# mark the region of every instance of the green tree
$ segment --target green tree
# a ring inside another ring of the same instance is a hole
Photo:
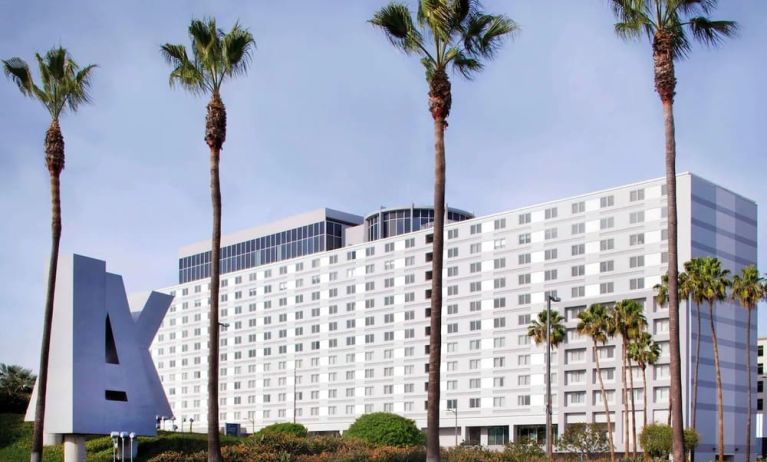
[[[749,350],[746,356],[746,362],[748,374],[748,417],[745,436],[746,442],[746,462],[750,462],[752,437],[752,426],[753,412],[751,404],[753,400],[751,354],[750,348],[751,342],[751,334],[752,312],[756,310],[758,302],[765,297],[765,291],[764,280],[760,275],[755,265],[751,265],[741,269],[741,273],[733,276],[732,285],[732,298],[740,304],[747,312],[746,344]]]
[[[36,378],[34,374],[28,369],[15,365],[9,365],[0,363],[0,413],[6,412],[17,413],[24,412],[29,402]]]
[[[597,375],[599,382],[607,423],[607,431],[611,462],[615,462],[615,454],[613,436],[613,427],[611,421],[609,407],[607,397],[601,372],[599,357],[598,344],[605,345],[610,337],[610,319],[611,315],[608,309],[599,303],[591,305],[585,310],[578,314],[578,323],[576,328],[579,333],[591,337],[593,343],[592,348],[594,359],[596,363]]]
[[[222,458],[220,450],[218,397],[219,349],[219,306],[220,268],[221,212],[221,195],[219,173],[220,154],[226,138],[226,111],[220,92],[224,81],[246,73],[255,44],[252,34],[237,23],[226,33],[217,27],[215,19],[210,18],[203,20],[192,20],[188,30],[191,43],[191,58],[184,45],[167,43],[161,47],[161,54],[173,68],[170,74],[170,86],[179,85],[195,95],[210,95],[206,116],[205,141],[210,151],[210,184],[213,216],[212,230],[210,275],[211,279],[210,296],[208,374],[208,462],[220,462]]]
[[[546,327],[548,314],[546,309],[539,313],[537,318],[532,321],[528,327],[528,336],[532,338],[537,345],[544,344],[547,342],[547,331]],[[551,330],[550,339],[552,348],[556,348],[560,344],[564,342],[566,338],[566,330],[563,316],[555,310],[551,310],[551,315],[550,326]]]
[[[425,437],[422,431],[418,429],[413,420],[392,413],[380,412],[375,413],[366,414],[358,418],[344,433],[345,438],[359,439],[377,445],[400,446],[407,446],[420,445],[424,444]]]
[[[727,291],[731,283],[729,279],[730,270],[722,269],[721,261],[714,257],[699,257],[694,266],[694,273],[689,273],[690,280],[697,280],[697,288],[703,301],[708,305],[709,311],[710,330],[712,339],[717,387],[718,457],[720,462],[724,462],[724,423],[721,372],[719,357],[718,341],[716,331],[714,309],[716,302],[723,301],[727,298]]]
[[[439,432],[442,284],[444,237],[446,166],[444,135],[452,102],[451,85],[448,75],[448,67],[469,79],[483,68],[483,61],[492,59],[505,37],[509,36],[517,30],[517,25],[505,16],[488,14],[480,10],[479,2],[471,0],[420,0],[415,20],[407,5],[395,1],[388,4],[375,13],[370,23],[384,31],[391,44],[408,54],[416,54],[424,67],[429,88],[428,107],[434,122],[435,152],[434,205],[434,223],[431,301],[429,371],[427,398],[427,462],[440,461]]]
[[[718,0],[611,0],[612,9],[618,21],[615,25],[616,34],[625,39],[636,39],[646,34],[652,46],[655,88],[662,103],[664,115],[666,185],[667,195],[668,249],[670,358],[673,441],[674,460],[681,460],[684,456],[682,400],[681,357],[679,338],[678,257],[676,190],[676,149],[673,105],[677,82],[674,65],[676,60],[686,57],[691,49],[689,37],[708,46],[719,44],[723,38],[733,36],[737,29],[737,24],[732,21],[711,20],[708,16],[717,6]]]
[[[600,424],[594,423],[577,423],[568,425],[564,432],[557,442],[557,446],[561,451],[578,454],[582,460],[591,460],[594,455],[603,453],[609,448],[608,439],[605,435]]]
[[[642,306],[634,300],[622,300],[616,304],[611,312],[612,316],[610,323],[610,332],[619,334],[622,341],[622,382],[624,406],[624,449],[628,453],[629,429],[629,412],[628,405],[629,399],[631,404],[631,424],[633,440],[633,447],[632,458],[636,460],[637,441],[634,396],[633,371],[628,354],[628,345],[644,331],[647,325]],[[630,396],[627,396],[627,368],[631,371],[628,375],[629,383],[631,390]]]
[[[35,82],[29,67],[23,59],[15,57],[3,61],[4,73],[16,84],[23,95],[28,96],[41,102],[51,117],[51,121],[46,133],[44,147],[46,167],[49,173],[52,211],[51,226],[51,246],[41,348],[35,418],[31,454],[31,462],[39,462],[42,458],[42,445],[47,389],[48,363],[59,248],[62,231],[60,188],[60,176],[65,164],[65,149],[64,140],[60,125],[60,117],[67,111],[76,112],[80,105],[90,102],[89,92],[94,65],[89,65],[82,68],[74,61],[66,49],[59,47],[54,47],[43,56],[35,53],[41,84]]]
[[[643,427],[647,425],[647,407],[648,399],[646,369],[648,365],[654,365],[657,361],[661,353],[661,348],[653,339],[651,334],[647,332],[643,332],[628,346],[628,357],[638,365],[642,371],[643,389]]]
[[[693,259],[684,263],[685,271],[679,274],[679,288],[680,298],[694,305],[697,329],[698,333],[702,332],[701,321],[701,307],[703,303],[702,292],[700,286],[699,259]],[[697,424],[697,409],[699,381],[701,335],[696,335],[695,352],[695,360],[692,383],[692,394],[691,421],[694,429]]]

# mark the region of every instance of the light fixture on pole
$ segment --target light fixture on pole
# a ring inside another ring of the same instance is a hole
[[[455,424],[454,428],[455,432],[455,444],[456,448],[459,444],[458,442],[459,438],[459,436],[458,417],[457,404],[456,407],[452,408],[448,408],[447,410],[455,415]]]
[[[553,458],[552,445],[552,414],[551,391],[551,363],[550,365],[551,356],[551,302],[561,302],[561,299],[548,293],[547,298],[546,329],[546,448],[547,460],[551,462]]]

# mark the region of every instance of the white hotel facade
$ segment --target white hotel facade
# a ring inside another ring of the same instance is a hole
[[[377,211],[365,218],[325,209],[223,237],[221,312],[220,418],[222,423],[239,423],[249,431],[277,422],[295,420],[314,432],[342,432],[361,414],[380,411],[402,414],[424,428],[428,353],[431,257],[430,208],[410,207]],[[632,299],[644,304],[649,330],[662,347],[661,360],[647,370],[648,421],[666,422],[668,414],[669,358],[667,309],[653,302],[653,287],[666,271],[666,196],[662,178],[481,217],[450,209],[445,235],[441,432],[444,446],[454,444],[457,411],[459,439],[492,446],[525,437],[543,440],[545,391],[544,346],[536,346],[527,335],[527,326],[545,306],[545,294],[555,293],[563,300],[552,307],[565,316],[568,336],[552,356],[554,422],[560,434],[569,423],[606,421],[589,339],[576,334],[577,314],[590,304]],[[209,241],[182,248],[179,263],[179,284],[166,289],[176,297],[150,350],[178,424],[202,432],[206,425],[206,380]],[[756,203],[689,173],[678,175],[679,263],[698,256],[714,255],[733,271],[757,261]],[[752,327],[752,346],[745,346],[745,311],[725,302],[716,311],[724,394],[726,453],[740,460],[746,447],[743,438],[748,401],[744,353],[750,352],[756,376],[756,322]],[[697,457],[713,459],[716,441],[716,398],[711,341],[704,309],[697,427],[702,436]],[[615,340],[598,349],[619,451],[624,447],[620,372],[621,344]],[[685,418],[689,418],[691,369],[697,332],[688,306],[682,304],[681,317]],[[641,370],[634,370],[636,421],[641,427],[644,391]]]

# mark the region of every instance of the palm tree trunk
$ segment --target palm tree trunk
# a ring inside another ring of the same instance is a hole
[[[696,306],[697,330],[695,356],[696,356],[692,387],[692,393],[691,424],[692,428],[696,428],[696,422],[698,391],[700,357],[701,316],[700,307],[697,303]]]
[[[653,41],[654,77],[656,90],[662,102],[664,115],[665,155],[667,199],[668,253],[669,336],[670,362],[670,389],[673,459],[680,462],[685,458],[683,428],[681,356],[679,319],[678,278],[678,240],[677,217],[676,172],[676,150],[673,105],[676,83],[673,56],[675,45],[675,39],[672,33],[656,32]]]
[[[643,431],[647,424],[648,419],[647,415],[648,409],[647,410],[648,405],[647,394],[648,396],[647,390],[646,369],[646,365],[642,366],[643,390]],[[646,461],[649,460],[649,456],[646,450],[645,451],[643,447],[643,457]]]
[[[713,307],[713,303],[709,302],[710,325],[714,354],[717,391],[717,409],[718,431],[718,456],[719,462],[724,462],[724,431],[723,408],[723,401],[721,375],[719,359],[718,341],[716,334]]]
[[[745,462],[750,462],[752,438],[752,400],[753,396],[752,385],[751,356],[750,341],[752,310],[753,306],[747,306],[747,331],[746,335],[747,355],[748,399],[748,418],[746,430],[746,449]]]
[[[631,419],[632,433],[633,443],[632,456],[634,461],[636,461],[637,443],[635,408],[634,388],[633,377],[633,369],[632,362],[630,358],[628,358],[629,375],[629,379],[631,391],[630,395],[631,411]]]
[[[599,356],[596,342],[595,340],[593,347],[594,356],[597,370],[597,374],[601,391],[603,403],[605,410],[605,414],[607,422],[607,427],[610,450],[610,461],[615,462],[615,452],[613,438],[613,431],[609,411],[609,406],[607,400],[606,392],[601,374],[601,369],[599,361]]]
[[[623,421],[624,425],[624,458],[630,452],[629,438],[629,415],[628,404],[627,387],[626,366],[627,356],[626,349],[627,345],[624,339],[622,346],[622,393],[624,413]]]
[[[430,84],[429,105],[434,121],[435,154],[433,247],[429,355],[429,375],[427,397],[427,445],[426,462],[440,462],[439,426],[441,346],[442,279],[444,245],[444,235],[446,167],[444,132],[447,125],[446,119],[451,105],[450,84],[446,72],[438,70],[432,77]]]
[[[210,184],[213,216],[212,221],[211,261],[210,266],[211,279],[210,296],[208,375],[208,462],[222,462],[219,428],[219,337],[220,330],[219,315],[220,261],[221,221],[222,205],[219,175],[220,151],[225,138],[226,120],[225,108],[218,94],[214,93],[208,105],[206,121],[206,141],[210,149]]]
[[[58,121],[54,119],[46,133],[45,145],[46,163],[50,179],[51,205],[51,247],[44,317],[43,333],[41,348],[37,389],[37,399],[35,405],[35,417],[30,462],[41,462],[43,454],[43,438],[47,391],[48,367],[56,281],[59,251],[62,229],[60,193],[60,174],[64,167],[64,142]]]

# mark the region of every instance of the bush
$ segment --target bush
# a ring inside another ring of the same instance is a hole
[[[501,453],[503,462],[525,462],[538,460],[542,460],[545,455],[544,451],[540,445],[536,442],[528,439],[523,439],[506,444],[505,450]]]
[[[475,446],[459,446],[441,450],[442,460],[445,462],[503,462],[503,453],[496,451],[490,451],[490,450]]]
[[[609,441],[605,432],[607,427],[597,424],[584,424],[580,423],[568,425],[565,431],[557,443],[557,447],[560,451],[579,454],[583,458],[589,460],[592,456],[609,451]]]
[[[277,423],[264,427],[254,434],[254,436],[261,436],[266,434],[281,433],[290,434],[299,437],[306,437],[308,433],[307,428],[303,425],[295,423],[284,422],[282,423]]]
[[[667,458],[673,447],[672,438],[672,430],[670,426],[662,424],[649,424],[643,430],[640,436],[640,445],[651,457],[658,458]],[[698,433],[692,428],[686,428],[684,431],[684,447],[685,453],[688,453],[696,447],[698,443],[699,437]]]
[[[344,434],[344,438],[348,438],[357,439],[378,445],[404,446],[425,445],[425,435],[416,426],[413,420],[408,419],[395,414],[390,413],[378,412],[364,415],[358,418],[349,428]]]

